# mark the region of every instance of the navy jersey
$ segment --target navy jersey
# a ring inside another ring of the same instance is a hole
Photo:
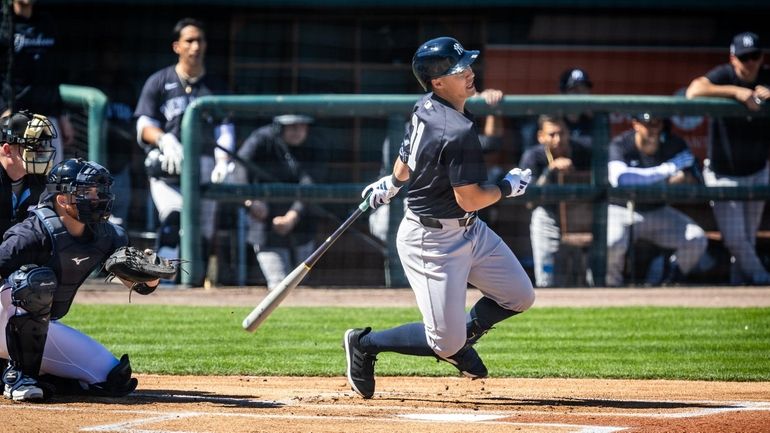
[[[60,43],[56,33],[54,21],[49,14],[36,9],[30,18],[14,15],[13,79],[14,101],[15,110],[24,109],[49,116],[58,116],[62,113],[63,103],[59,92],[61,65],[57,52]],[[7,56],[3,55],[0,59],[0,71],[3,87],[0,111],[7,109],[10,92],[5,75],[7,68]],[[0,43],[3,53],[6,52],[8,37],[0,34]]]
[[[2,236],[10,227],[23,220],[29,215],[29,209],[37,205],[39,198],[45,187],[46,179],[44,175],[27,174],[22,179],[22,183],[21,192],[17,194],[13,192],[13,183],[4,168],[0,165],[0,236]]]
[[[134,117],[147,116],[160,122],[160,128],[165,132],[174,134],[177,138],[181,138],[181,123],[185,110],[196,98],[209,95],[226,93],[224,85],[207,75],[193,84],[183,83],[172,65],[158,71],[149,77],[144,85],[134,113]],[[215,123],[214,117],[206,117],[202,134],[205,140],[202,144],[202,153],[212,155],[215,143],[214,127],[222,121]]]
[[[713,138],[708,153],[711,164],[710,168],[716,173],[721,175],[744,176],[755,173],[764,168],[768,160],[770,141],[770,117],[754,117],[749,115],[741,117],[714,118]],[[756,81],[752,83],[744,82],[737,77],[731,64],[724,64],[714,68],[705,75],[710,82],[717,85],[732,85],[752,89],[757,85],[770,86],[770,67],[764,65],[760,68]]]
[[[548,157],[546,155],[544,145],[540,145],[526,150],[522,156],[519,166],[522,170],[528,168],[532,171],[532,179],[536,182],[546,171],[549,165]],[[591,146],[579,140],[574,139],[570,142],[571,150],[570,158],[574,169],[580,171],[591,170]],[[547,172],[547,178],[544,183],[557,183],[556,172]]]
[[[467,214],[456,202],[453,187],[484,183],[487,178],[486,168],[473,116],[469,112],[461,113],[454,109],[448,102],[432,93],[428,93],[415,104],[411,121],[408,125],[401,149],[402,160],[408,156],[407,164],[412,171],[407,196],[408,206],[416,215],[437,218],[462,218]]]
[[[38,215],[32,214],[25,220],[9,229],[3,236],[3,241],[0,245],[0,277],[5,278],[25,264],[52,267],[59,283],[54,296],[54,301],[51,314],[54,320],[66,314],[79,287],[92,272],[102,266],[107,257],[118,248],[128,244],[128,239],[124,230],[116,225],[106,222],[97,225],[93,231],[87,228],[83,236],[75,238],[62,229],[59,222],[55,242],[51,233]],[[54,212],[48,208],[48,214],[58,219]]]
[[[671,134],[661,133],[661,142],[657,152],[652,155],[647,155],[640,152],[635,143],[635,133],[632,129],[617,136],[610,142],[609,149],[609,161],[619,161],[624,162],[627,166],[637,168],[648,168],[655,167],[669,160],[678,153],[688,149],[686,142],[678,136]],[[638,203],[635,208],[640,211],[655,209],[666,205],[662,202],[660,203]],[[625,201],[613,201],[612,203],[624,206],[626,205]]]

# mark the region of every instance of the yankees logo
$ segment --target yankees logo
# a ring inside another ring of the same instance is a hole
[[[453,45],[453,49],[459,54],[457,55],[462,55],[464,51],[463,47],[459,43],[456,43]]]
[[[82,258],[74,257],[76,258],[72,258],[72,260],[75,264],[79,266],[82,262],[89,259],[91,257],[86,257]]]
[[[746,34],[743,38],[743,43],[745,47],[753,47],[754,45],[754,40],[751,36],[747,35]]]

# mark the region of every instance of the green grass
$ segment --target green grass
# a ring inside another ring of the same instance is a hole
[[[629,307],[625,308],[537,308],[503,322],[476,345],[493,377],[568,377],[758,381],[770,381],[770,308],[729,308],[713,309]],[[251,308],[113,305],[75,305],[63,321],[103,343],[115,354],[130,353],[135,371],[143,373],[215,375],[249,374],[253,375],[334,376],[343,374],[345,362],[341,345],[342,334],[349,327],[371,326],[380,329],[420,319],[418,310],[410,308],[311,308],[281,307],[253,334],[242,331],[241,322]],[[378,356],[377,375],[452,376],[456,371],[446,363],[438,363],[431,359],[385,353]]]

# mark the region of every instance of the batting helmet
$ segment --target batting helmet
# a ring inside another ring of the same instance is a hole
[[[57,137],[56,129],[47,117],[27,111],[21,111],[0,119],[0,125],[3,142],[21,146],[21,154],[25,169],[30,174],[46,174],[50,171],[55,153],[55,149],[52,145],[52,140]]]
[[[418,81],[424,90],[427,91],[430,84],[430,80],[443,76],[459,73],[466,69],[475,61],[479,54],[478,50],[465,50],[461,44],[455,39],[450,37],[439,37],[428,41],[422,44],[416,52],[412,60],[412,71]]]
[[[78,213],[77,218],[81,223],[92,224],[105,221],[110,217],[114,196],[111,192],[111,187],[113,183],[113,177],[106,168],[94,162],[84,160],[80,158],[72,158],[61,162],[54,167],[48,177],[46,188],[48,197],[61,193],[71,194],[75,200]]]

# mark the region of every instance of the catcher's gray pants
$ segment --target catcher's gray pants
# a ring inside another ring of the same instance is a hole
[[[469,282],[503,308],[521,313],[531,307],[536,297],[530,279],[512,251],[493,230],[478,218],[469,226],[461,227],[456,219],[439,220],[444,228],[425,227],[411,211],[407,210],[399,228],[397,239],[398,254],[422,315],[428,345],[441,357],[451,357],[464,346],[466,341],[466,294]]]
[[[530,229],[531,244],[534,264],[534,269],[536,286],[541,287],[548,287],[554,285],[555,263],[555,256],[559,249],[561,236],[560,228],[554,213],[540,206],[533,210],[531,218]]]
[[[649,241],[662,248],[675,250],[675,262],[683,274],[688,274],[697,264],[707,247],[708,241],[702,228],[695,223],[692,219],[683,213],[669,206],[647,211],[633,211],[633,218],[628,208],[611,204],[608,208],[607,259],[606,282],[608,286],[618,286],[623,284],[623,274],[626,252],[631,246],[629,232],[632,224],[634,240],[643,239]]]
[[[756,253],[756,234],[761,222],[765,201],[740,201],[731,200],[713,202],[713,210],[716,221],[721,233],[726,247],[735,259],[735,263],[739,268],[740,272],[753,283],[766,284],[770,283],[770,275],[764,267]],[[759,185],[767,185],[770,171],[766,165],[764,169],[747,176],[733,176],[719,175],[712,171],[706,162],[704,169],[704,183],[708,186],[723,186],[727,187]]]

